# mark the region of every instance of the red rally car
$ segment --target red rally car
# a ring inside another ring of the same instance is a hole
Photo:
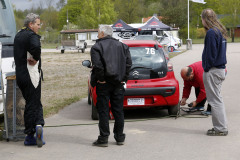
[[[174,75],[173,66],[166,55],[167,55],[160,44],[156,41],[150,40],[125,40],[122,42],[129,46],[129,48],[132,60],[132,65],[131,70],[129,75],[129,79],[125,85],[124,105],[124,109],[137,108],[147,108],[154,107],[163,108],[167,108],[169,115],[176,115],[179,111],[179,83],[176,79]],[[88,83],[88,103],[92,105],[92,112],[91,116],[94,120],[98,119],[98,115],[96,107],[97,98],[96,91],[96,87],[92,87],[90,84],[90,77]],[[91,67],[91,62],[88,60],[83,61],[83,66]],[[111,112],[110,110],[110,117],[113,118]],[[109,102],[109,108],[111,105]]]

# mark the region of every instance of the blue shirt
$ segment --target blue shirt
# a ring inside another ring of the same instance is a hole
[[[205,72],[208,72],[211,68],[215,67],[217,68],[224,69],[226,68],[225,64],[227,63],[226,56],[226,48],[227,44],[226,39],[222,36],[221,32],[217,29],[217,31],[216,31],[211,28],[207,31],[204,43],[204,49],[202,55],[202,65]]]

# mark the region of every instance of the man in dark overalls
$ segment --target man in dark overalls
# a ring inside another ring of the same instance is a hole
[[[43,140],[43,124],[44,126],[43,111],[41,101],[41,48],[40,37],[37,33],[40,28],[40,17],[35,14],[31,13],[26,16],[23,28],[16,34],[14,41],[14,58],[16,66],[16,77],[17,83],[19,87],[26,102],[24,114],[25,129],[24,132],[27,135],[24,142],[25,145],[38,145],[38,147],[42,147],[42,145],[46,143]],[[36,138],[33,136],[36,132]]]

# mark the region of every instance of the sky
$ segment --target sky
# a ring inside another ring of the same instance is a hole
[[[44,7],[46,6],[45,4],[45,0],[10,0],[12,4],[14,4],[17,10],[20,10],[18,9],[22,10],[29,9],[33,6],[37,6],[35,7],[39,6],[40,1],[43,1]],[[57,0],[53,0],[56,2],[57,2]]]

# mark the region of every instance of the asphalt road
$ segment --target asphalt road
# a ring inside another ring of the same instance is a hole
[[[195,118],[179,117],[178,119],[172,118],[163,118],[168,113],[164,110],[133,110],[125,112],[126,121],[125,125],[126,141],[125,146],[117,146],[111,133],[109,140],[109,147],[103,148],[92,146],[92,142],[98,137],[98,130],[97,121],[91,120],[90,116],[91,108],[87,103],[86,98],[81,101],[67,107],[54,116],[46,119],[46,126],[77,124],[83,125],[56,127],[45,127],[44,132],[46,143],[42,148],[32,147],[24,147],[23,141],[15,142],[0,141],[0,160],[25,160],[29,159],[38,160],[38,159],[45,160],[69,160],[124,160],[189,160],[238,160],[240,155],[239,149],[240,147],[240,130],[239,126],[240,118],[240,107],[237,101],[240,94],[240,87],[239,83],[240,79],[239,73],[240,63],[240,43],[234,44],[228,44],[228,49],[227,54],[228,62],[227,66],[228,70],[228,74],[226,79],[223,84],[222,90],[222,94],[225,102],[227,115],[229,123],[229,135],[225,137],[212,137],[206,135],[206,131],[212,127],[211,116],[204,118]],[[182,67],[186,66],[194,62],[201,60],[201,54],[203,49],[203,45],[193,45],[193,49],[171,59],[174,66],[175,76],[180,81],[181,94],[183,83],[179,73]],[[192,95],[189,102],[194,99]],[[111,123],[111,131],[114,125]]]

